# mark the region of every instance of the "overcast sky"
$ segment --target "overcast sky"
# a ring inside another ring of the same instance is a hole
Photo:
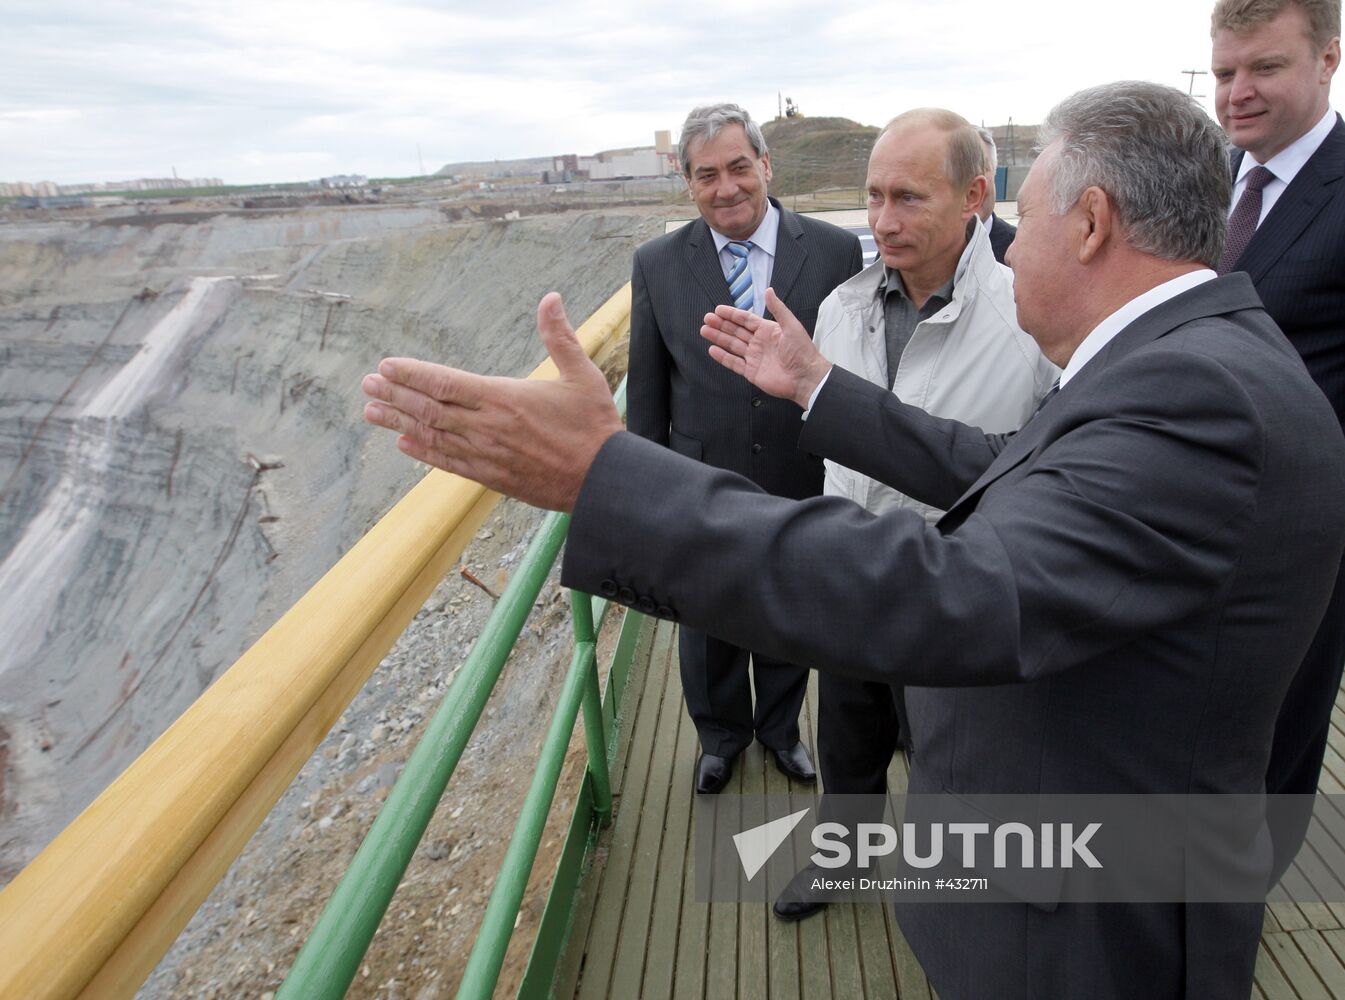
[[[577,153],[652,143],[655,129],[676,131],[690,106],[735,99],[761,120],[775,116],[778,92],[793,98],[807,116],[841,116],[876,126],[908,107],[940,104],[984,124],[1037,123],[1055,101],[1081,87],[1123,78],[1147,79],[1188,89],[1187,69],[1209,69],[1208,0],[1135,0],[1106,4],[1036,0],[896,0],[867,4],[838,0],[741,0],[731,5],[563,4],[515,0],[463,3],[267,0],[0,0],[0,180],[75,182],[169,175],[222,177],[227,184],[304,180],[337,173],[406,177],[454,161]],[[1213,93],[1209,76],[1196,78],[1195,93]]]

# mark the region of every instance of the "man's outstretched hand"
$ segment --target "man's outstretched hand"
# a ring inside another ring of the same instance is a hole
[[[706,317],[700,334],[711,343],[709,354],[714,360],[740,375],[770,395],[793,400],[805,410],[814,390],[832,366],[815,348],[804,327],[771,289],[766,292],[767,307],[776,320],[768,320],[744,310],[722,305]]]
[[[545,381],[483,376],[411,358],[388,358],[380,363],[378,373],[364,376],[362,390],[374,400],[364,407],[366,421],[399,432],[397,447],[412,457],[538,507],[571,511],[588,470],[603,442],[623,428],[603,375],[586,355],[566,318],[560,295],[552,291],[542,299],[538,309],[538,330],[560,377]]]

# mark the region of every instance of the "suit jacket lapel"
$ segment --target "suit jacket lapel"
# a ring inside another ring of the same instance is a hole
[[[711,304],[710,312],[716,304],[731,305],[728,287],[709,226],[700,218],[688,224],[689,235],[684,247],[687,265],[696,280],[702,287]]]
[[[1293,244],[1316,215],[1320,207],[1330,197],[1332,184],[1340,182],[1345,168],[1345,125],[1338,117],[1335,126],[1282,193],[1266,218],[1257,229],[1236,267],[1249,274],[1254,282],[1261,280],[1282,254]],[[1237,156],[1234,165],[1235,172],[1242,159]]]
[[[789,294],[807,259],[807,248],[803,239],[803,228],[795,214],[780,207],[780,219],[775,257],[772,270],[771,285],[780,299],[787,302]],[[773,198],[772,203],[779,207]]]
[[[1196,319],[1248,309],[1263,309],[1260,299],[1246,274],[1233,273],[1222,278],[1207,282],[1174,297],[1143,314],[1117,334],[1098,355],[1089,361],[1060,393],[1011,437],[1003,450],[973,485],[949,510],[945,517],[965,518],[988,486],[1033,455],[1042,443],[1057,436],[1060,426],[1071,419],[1070,400],[1084,398],[1094,381],[1103,377],[1109,365],[1137,349]]]

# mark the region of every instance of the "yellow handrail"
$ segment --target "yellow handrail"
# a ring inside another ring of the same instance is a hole
[[[143,982],[379,662],[453,564],[499,497],[477,485],[440,471],[431,471],[0,893],[0,998],[130,997]],[[629,327],[630,285],[623,286],[576,331],[590,356],[603,358]],[[548,358],[529,377],[555,378],[555,367]]]

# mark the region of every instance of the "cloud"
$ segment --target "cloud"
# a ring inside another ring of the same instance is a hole
[[[897,0],[885,5],[746,0],[729,8],[662,9],[609,1],[561,8],[538,0],[498,0],[487,6],[363,0],[238,0],[230,4],[185,0],[170,5],[120,0],[10,0],[0,44],[0,123],[4,179],[98,180],[178,172],[221,176],[231,183],[309,179],[315,170],[393,176],[418,172],[417,145],[429,170],[450,161],[577,153],[650,142],[655,129],[676,130],[689,107],[709,101],[735,99],[761,119],[775,115],[778,93],[793,97],[808,115],[838,115],[877,125],[904,108],[924,104],[949,106],[978,122],[1037,121],[1053,102],[1079,87],[1127,76],[1184,85],[1183,69],[1202,68],[1208,59],[1207,13],[1199,5],[1175,6],[1165,0],[1131,0],[1124,17],[1057,0],[1025,0],[1013,8],[977,0]]]

